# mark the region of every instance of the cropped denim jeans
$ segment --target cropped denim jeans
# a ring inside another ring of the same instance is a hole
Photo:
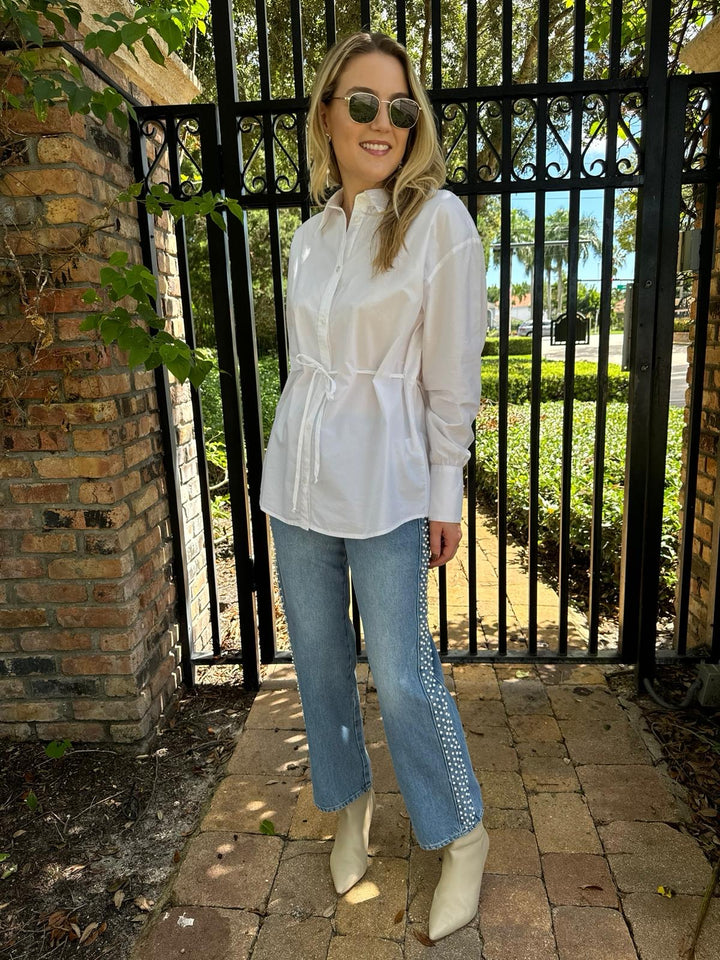
[[[428,521],[412,520],[384,535],[364,539],[336,538],[271,519],[278,571],[307,733],[314,803],[325,812],[340,809],[372,787],[371,764],[365,744],[355,670],[356,661],[355,636],[349,614],[349,565],[363,623],[366,651],[377,691],[385,732],[397,780],[420,847],[435,850],[470,831],[482,819],[483,807],[480,787],[473,772],[458,711],[444,683],[441,662],[427,625]]]

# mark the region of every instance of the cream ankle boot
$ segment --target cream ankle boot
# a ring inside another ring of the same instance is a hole
[[[455,840],[444,848],[441,877],[435,890],[429,916],[429,936],[431,940],[441,939],[468,923],[474,918],[477,911],[483,873],[489,846],[489,837],[481,821],[473,830]]]
[[[362,878],[368,867],[369,832],[374,806],[374,796],[372,788],[338,811],[338,817],[335,842],[330,857],[330,869],[335,888],[339,895],[344,894]]]

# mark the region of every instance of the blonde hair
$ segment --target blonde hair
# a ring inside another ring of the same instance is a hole
[[[390,270],[403,243],[408,227],[426,199],[444,184],[446,179],[446,165],[438,140],[433,111],[428,97],[418,78],[405,48],[393,38],[378,32],[358,31],[335,43],[328,51],[316,74],[310,99],[308,115],[308,149],[310,168],[310,195],[315,204],[323,203],[328,185],[341,183],[341,177],[334,151],[323,128],[319,108],[320,102],[329,103],[337,88],[338,79],[349,60],[360,54],[379,52],[395,57],[403,67],[410,95],[421,107],[417,123],[410,130],[402,165],[385,180],[384,185],[390,195],[390,200],[376,231],[377,251],[373,261],[374,273]]]

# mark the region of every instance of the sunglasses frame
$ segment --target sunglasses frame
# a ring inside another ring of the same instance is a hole
[[[399,97],[392,100],[384,100],[367,91],[357,91],[344,97],[334,96],[329,99],[334,100],[343,100],[347,102],[351,120],[359,124],[372,123],[376,118],[379,112],[381,103],[388,104],[388,115],[391,123],[396,129],[407,130],[413,129],[416,125],[423,107],[410,97]],[[350,100],[355,96],[360,96],[373,97],[377,102],[377,107],[375,115],[370,119],[366,121],[360,121],[355,119],[350,112]],[[395,124],[392,118],[391,110],[393,104],[402,101],[408,101],[417,105],[418,113],[413,124],[407,127],[403,127]]]

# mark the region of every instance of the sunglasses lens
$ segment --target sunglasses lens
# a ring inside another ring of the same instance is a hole
[[[365,93],[355,93],[351,95],[348,103],[350,116],[355,122],[364,123],[370,123],[376,117],[379,107],[379,101],[373,94]]]
[[[414,100],[400,98],[393,101],[390,106],[390,117],[391,121],[396,127],[405,129],[413,127],[417,121],[419,110],[418,104]]]

